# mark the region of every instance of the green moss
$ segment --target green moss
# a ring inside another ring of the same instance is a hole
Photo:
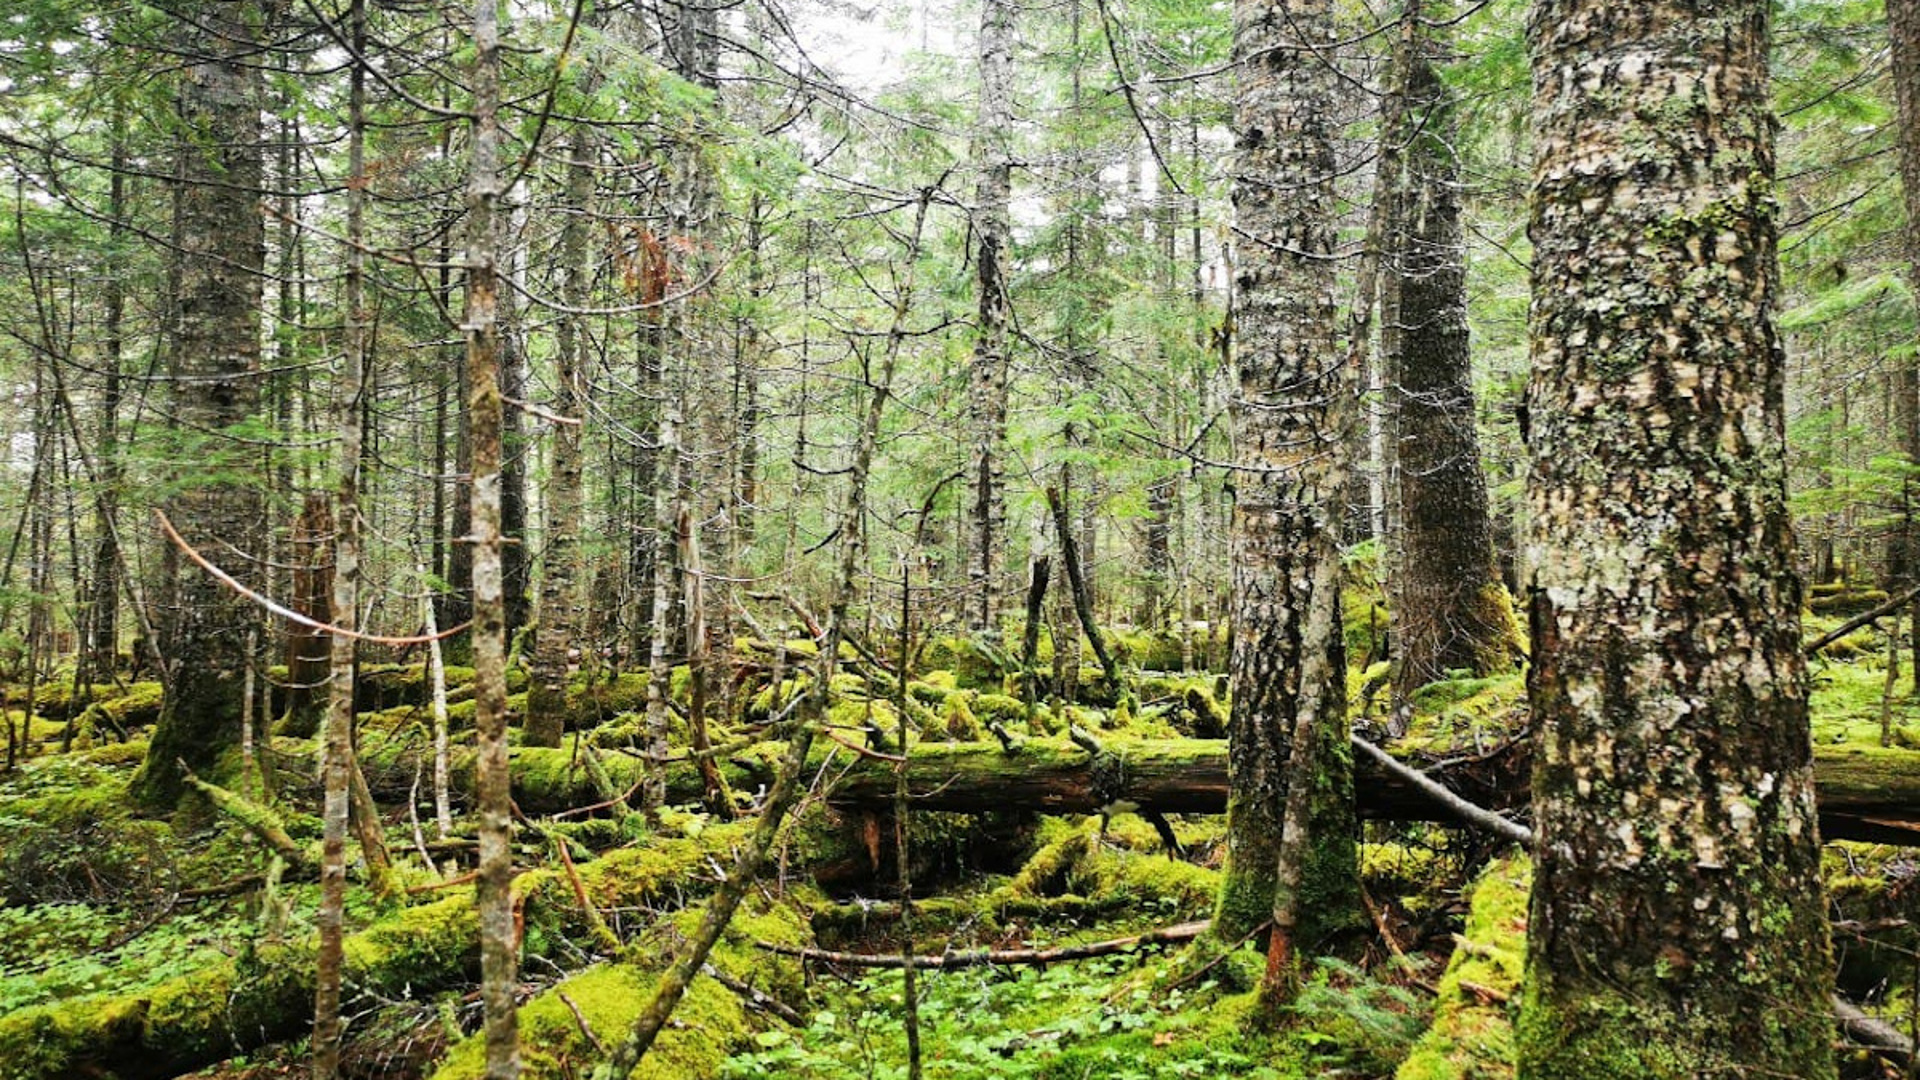
[[[616,1046],[652,995],[657,975],[626,964],[604,964],[567,979],[523,1005],[519,1011],[523,1074],[529,1080],[572,1080],[586,1071],[580,1065],[600,1059],[581,1027],[582,1019],[604,1045]],[[639,1080],[705,1080],[717,1076],[732,1047],[750,1032],[746,1011],[734,995],[710,978],[696,978],[650,1052],[632,1075]],[[484,1075],[484,1040],[477,1036],[456,1043],[434,1074],[435,1080],[467,1080]]]
[[[983,727],[968,703],[967,695],[959,693],[950,693],[945,696],[942,714],[944,732],[950,740],[969,742],[983,738]]]
[[[1397,1080],[1508,1080],[1513,1076],[1514,1046],[1509,1007],[1475,988],[1511,998],[1518,989],[1523,971],[1530,865],[1523,856],[1497,861],[1483,872],[1473,890],[1466,929],[1440,984],[1433,1025],[1394,1074]]]
[[[980,692],[971,703],[971,710],[982,726],[997,723],[1014,730],[1024,727],[1027,719],[1027,707],[1020,699],[998,693]]]
[[[350,983],[392,991],[411,985],[441,983],[458,974],[466,973],[477,959],[478,922],[471,895],[465,890],[456,890],[445,898],[405,909],[346,939],[343,964]]]
[[[1515,671],[1491,676],[1447,679],[1428,684],[1413,695],[1414,710],[1405,745],[1443,754],[1459,747],[1479,747],[1494,744],[1525,726],[1526,702],[1524,677]]]
[[[998,690],[1004,673],[1003,658],[996,649],[981,642],[965,638],[948,637],[936,639],[928,644],[922,656],[924,667],[949,671],[957,688],[983,690]]]
[[[0,1018],[0,1080],[26,1080],[76,1074],[75,1064],[118,1045],[137,1040],[146,1009],[146,1001],[134,998],[99,999],[95,998],[25,1009]]]

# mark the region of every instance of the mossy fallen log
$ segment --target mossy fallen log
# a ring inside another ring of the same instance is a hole
[[[300,1035],[311,1023],[315,981],[315,946],[312,941],[258,946],[143,991],[105,997],[88,997],[22,1010],[0,1018],[0,1080],[39,1080],[82,1075],[112,1075],[124,1080],[180,1075],[253,1047]],[[415,996],[475,978],[478,968],[478,932],[471,888],[459,887],[434,900],[391,913],[346,939],[344,981],[352,992],[386,997]],[[670,838],[615,852],[579,869],[581,883],[596,905],[605,908],[676,904],[710,889],[709,864],[745,838],[747,825],[711,826],[695,838]],[[526,949],[534,953],[569,940],[587,940],[587,923],[570,882],[557,870],[523,872],[514,887],[526,925]]]
[[[916,809],[965,812],[1028,810],[1049,813],[1094,813],[1109,807],[1161,813],[1223,813],[1228,785],[1226,743],[1222,740],[1110,740],[1111,761],[1096,767],[1094,755],[1063,740],[1031,739],[1008,751],[996,743],[923,745],[914,747],[905,769]],[[1920,845],[1920,752],[1848,745],[1816,747],[1815,779],[1823,837]],[[1525,745],[1516,745],[1484,758],[1454,760],[1426,770],[1428,776],[1478,805],[1498,811],[1524,807],[1528,798]],[[1414,785],[1363,759],[1356,760],[1356,792],[1362,816],[1382,820],[1447,821],[1449,815]],[[883,810],[893,799],[894,764],[885,760],[863,759],[852,762],[830,792],[830,802],[846,808]]]

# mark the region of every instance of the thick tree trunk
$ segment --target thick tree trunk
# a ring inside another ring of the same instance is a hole
[[[1323,51],[1334,41],[1332,13],[1328,0],[1238,0],[1234,7],[1234,55],[1240,66],[1234,126],[1238,155],[1233,194],[1238,241],[1235,270],[1238,392],[1232,403],[1235,442],[1231,688],[1228,865],[1214,926],[1224,940],[1238,940],[1268,919],[1278,905],[1295,905],[1298,940],[1310,947],[1359,917],[1353,794],[1338,619],[1314,621],[1331,632],[1308,636],[1312,607],[1338,603],[1337,595],[1316,596],[1316,589],[1337,589],[1337,576],[1319,570],[1336,559],[1344,469],[1343,401],[1354,392],[1334,343],[1331,90],[1334,74]],[[1290,776],[1312,776],[1302,830],[1285,836]],[[1305,845],[1297,860],[1298,888],[1278,898],[1283,848]],[[1310,770],[1290,767],[1295,755],[1314,762]]]
[[[1920,290],[1920,0],[1885,0],[1891,42],[1890,57],[1899,129],[1899,164],[1906,215],[1905,245],[1910,289]],[[1910,467],[1920,466],[1920,358],[1910,357],[1900,367],[1900,448]],[[1901,556],[1909,582],[1920,577],[1920,487],[1910,475],[1903,483],[1902,502]],[[1920,695],[1920,599],[1911,611],[1915,693]]]
[[[1012,159],[1014,29],[1018,0],[983,0],[978,44],[980,88],[973,154],[979,171],[972,222],[975,239],[977,309],[969,403],[972,442],[970,467],[971,491],[967,571],[977,598],[969,613],[974,628],[988,631],[996,625],[999,609],[999,572],[1006,540],[1005,461],[1008,407],[1010,293],[1008,280],[1011,234],[1010,216]]]
[[[1820,878],[1806,690],[1786,499],[1782,353],[1771,322],[1777,284],[1771,115],[1767,98],[1768,3],[1756,0],[1711,5],[1538,0],[1529,26],[1535,85],[1529,485],[1536,868],[1529,925],[1525,1002],[1515,1031],[1520,1077],[1834,1076],[1828,994],[1833,976]]]
[[[1402,46],[1396,59],[1405,122],[1386,136],[1401,143],[1398,174],[1382,193],[1388,202],[1388,258],[1382,341],[1398,383],[1389,389],[1396,415],[1396,485],[1400,527],[1394,592],[1395,700],[1405,702],[1418,687],[1460,669],[1483,676],[1512,663],[1518,643],[1517,617],[1494,565],[1493,527],[1476,423],[1466,299],[1466,249],[1461,220],[1460,181],[1451,98],[1435,67],[1445,49],[1442,29],[1451,17],[1451,0],[1409,0]]]
[[[246,478],[259,471],[256,447],[225,438],[225,433],[255,417],[259,402],[261,272],[264,265],[264,226],[258,203],[263,169],[261,117],[262,73],[255,56],[263,11],[255,1],[195,4],[182,29],[188,38],[177,97],[181,140],[176,156],[174,324],[169,348],[171,425],[191,447],[182,446],[179,461],[192,463],[180,489],[167,500],[167,514],[188,544],[221,561],[241,583],[259,583],[252,561],[220,557],[228,548],[255,551],[262,521],[258,488]],[[251,605],[169,548],[167,560],[172,586],[162,618],[162,651],[168,665],[166,700],[133,794],[151,808],[171,805],[183,791],[179,763],[213,776],[223,753],[238,745],[248,632],[257,632],[259,616]]]

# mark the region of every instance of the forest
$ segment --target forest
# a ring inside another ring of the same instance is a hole
[[[15,0],[0,9],[0,862],[0,1078],[815,1080],[1898,1078],[1920,1073],[1920,0],[157,0]]]

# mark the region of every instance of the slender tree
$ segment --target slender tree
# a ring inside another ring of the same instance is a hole
[[[969,619],[977,629],[991,629],[997,619],[1001,550],[1006,543],[1005,444],[1007,439],[1010,299],[1007,277],[1010,261],[1014,31],[1018,0],[982,0],[978,50],[980,86],[973,152],[978,172],[973,219],[977,312],[970,382],[971,506],[969,513],[968,574],[978,595]]]
[[[499,240],[498,211],[504,184],[500,159],[500,0],[475,0],[472,11],[471,156],[467,193],[466,348],[473,475],[471,500],[475,727],[478,739],[477,802],[479,829],[478,901],[487,1080],[514,1080],[520,1070],[515,993],[517,986],[517,940],[512,897],[511,806],[507,744],[506,628],[501,525],[503,422],[498,315]]]
[[[575,645],[580,601],[578,552],[582,513],[582,432],[578,421],[583,400],[582,381],[589,357],[587,318],[579,312],[585,308],[591,279],[587,245],[595,183],[594,162],[598,144],[591,126],[581,123],[573,133],[567,169],[566,195],[571,211],[561,237],[563,299],[570,310],[561,314],[556,336],[553,409],[565,422],[555,424],[551,440],[550,479],[542,489],[546,510],[546,531],[539,591],[537,624],[525,737],[530,745],[558,746],[564,731],[569,650]]]
[[[1240,68],[1233,125],[1237,154],[1234,173],[1236,370],[1239,388],[1232,402],[1235,498],[1232,524],[1233,602],[1227,871],[1214,922],[1217,935],[1233,941],[1274,917],[1272,987],[1287,982],[1295,941],[1309,948],[1355,920],[1359,909],[1351,764],[1345,713],[1344,659],[1338,621],[1339,502],[1344,478],[1346,402],[1355,389],[1334,339],[1331,98],[1334,75],[1326,51],[1335,38],[1330,0],[1238,0],[1234,7],[1234,57]]]
[[[357,61],[349,70],[347,176],[343,295],[344,321],[339,379],[334,383],[334,489],[330,624],[349,633],[357,626],[362,555],[360,537],[360,476],[364,429],[361,398],[369,353],[369,321],[365,297],[366,121],[366,71]],[[317,1080],[332,1080],[339,1075],[342,1033],[341,1001],[347,840],[354,759],[356,641],[347,633],[331,633],[322,761],[323,795],[322,899],[317,921],[319,931],[314,1028],[312,1037],[313,1073]],[[366,0],[352,0],[347,15],[347,34],[357,56],[366,56]]]
[[[1891,42],[1890,61],[1898,127],[1899,169],[1906,213],[1905,244],[1909,289],[1920,296],[1920,3],[1915,0],[1886,0],[1885,6]],[[1920,579],[1920,474],[1920,413],[1920,352],[1905,358],[1896,373],[1898,445],[1908,467],[1901,489],[1901,527],[1895,540],[1898,555],[1895,564],[1903,571],[1892,585],[1896,588]],[[1914,649],[1914,686],[1920,689],[1920,600],[1916,600],[1909,625]]]
[[[1776,288],[1772,118],[1768,102],[1769,5],[1763,0],[1709,3],[1537,0],[1529,26],[1535,92],[1529,475],[1535,855],[1524,1002],[1515,1036],[1521,1078],[1834,1076],[1828,995],[1833,979],[1813,806],[1806,684],[1785,489],[1783,361],[1772,319]]]

